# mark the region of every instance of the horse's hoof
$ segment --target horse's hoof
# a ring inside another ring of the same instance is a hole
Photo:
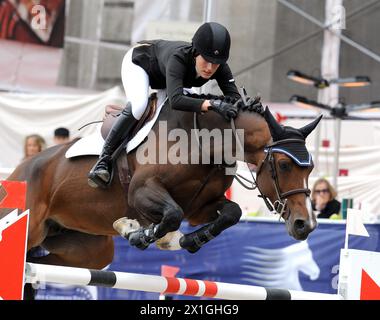
[[[178,230],[176,231],[167,233],[164,237],[161,238],[156,241],[156,245],[159,249],[164,250],[178,250],[182,249],[179,242],[180,239],[183,235],[183,233]]]
[[[115,230],[123,237],[128,239],[128,235],[132,232],[133,232],[137,231],[140,227],[140,225],[138,221],[134,219],[129,219],[126,217],[124,217],[114,221],[113,226],[114,230]]]
[[[185,235],[186,236],[181,237],[179,241],[180,247],[186,250],[190,253],[195,253],[201,248],[195,244],[191,236],[189,240],[189,237]]]

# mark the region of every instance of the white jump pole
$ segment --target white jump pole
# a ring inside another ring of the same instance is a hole
[[[25,278],[27,283],[58,283],[72,285],[86,285],[111,287],[117,289],[122,289],[161,293],[166,294],[173,294],[223,299],[230,300],[340,300],[343,298],[338,295],[280,289],[274,289],[255,286],[233,284],[180,278],[169,278],[160,276],[121,272],[105,271],[68,267],[26,263]]]

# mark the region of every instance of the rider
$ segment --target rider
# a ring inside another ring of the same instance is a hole
[[[227,61],[229,57],[230,45],[230,35],[227,29],[219,23],[209,22],[201,25],[195,33],[191,43],[180,41],[168,41],[162,40],[142,41],[127,52],[123,60],[121,70],[124,89],[129,102],[120,115],[106,138],[103,148],[98,161],[88,175],[90,186],[95,188],[99,186],[107,186],[110,181],[111,173],[111,157],[113,153],[122,142],[129,137],[132,129],[138,120],[142,117],[148,102],[149,86],[153,89],[166,89],[170,105],[174,109],[199,113],[204,113],[210,110],[216,111],[227,120],[237,117],[237,107],[228,102],[212,99],[208,100],[190,97],[184,94],[183,88],[200,87],[211,79],[215,79],[224,95],[238,100],[240,96]]]

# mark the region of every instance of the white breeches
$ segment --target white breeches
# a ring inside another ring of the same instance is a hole
[[[127,102],[131,102],[132,108],[132,113],[135,119],[139,120],[142,116],[146,108],[148,102],[149,92],[149,77],[145,70],[132,62],[132,53],[134,48],[131,48],[125,55],[122,62],[121,73],[121,77],[127,100]]]

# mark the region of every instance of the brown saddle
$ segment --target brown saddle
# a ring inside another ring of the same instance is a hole
[[[127,157],[127,153],[121,151],[125,150],[126,143],[122,143],[117,149],[112,156],[112,160],[117,168],[118,173],[120,181],[125,191],[126,196],[128,193],[128,189],[130,181],[132,176],[129,167]],[[101,128],[101,135],[105,140],[114,123],[118,117],[121,113],[124,107],[119,105],[107,105],[105,109],[105,114],[103,118],[103,124]],[[153,118],[156,112],[157,108],[157,93],[152,93],[149,98],[147,107],[144,113],[133,129],[131,135],[128,140],[131,140],[144,125]],[[111,180],[113,177],[113,172],[112,174]]]
[[[101,129],[101,134],[104,140],[106,138],[113,125],[117,118],[121,113],[124,107],[119,105],[107,105],[105,108],[105,114],[103,118],[103,123]],[[132,134],[129,140],[144,126],[146,122],[150,121],[154,117],[157,107],[157,93],[152,93],[149,98],[147,106],[144,113],[132,131]]]

